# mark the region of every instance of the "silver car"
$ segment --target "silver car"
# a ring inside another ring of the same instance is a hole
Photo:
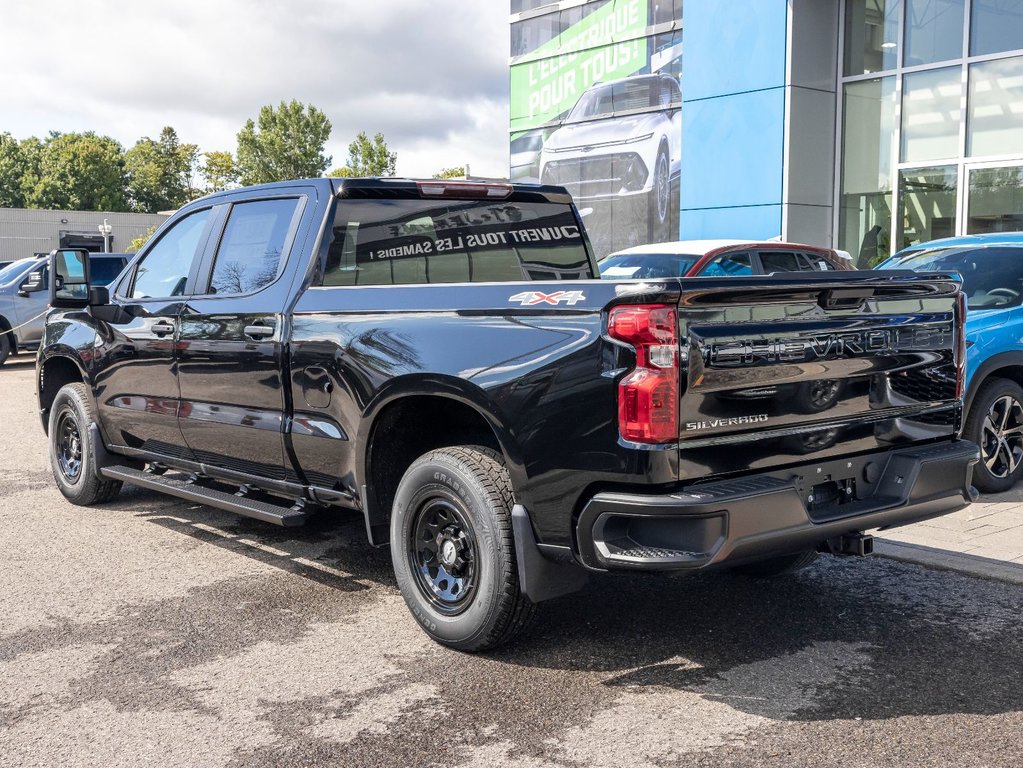
[[[0,366],[12,354],[35,351],[41,339],[45,316],[48,310],[49,292],[48,257],[33,257],[15,261],[0,270]],[[105,254],[90,255],[90,272],[93,285],[106,285],[117,277],[131,258],[131,254]]]

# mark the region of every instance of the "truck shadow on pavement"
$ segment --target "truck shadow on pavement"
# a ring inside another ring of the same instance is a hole
[[[828,558],[797,575],[758,581],[722,573],[686,577],[626,574],[596,575],[581,593],[542,604],[534,627],[515,644],[481,657],[442,651],[443,665],[491,665],[496,662],[542,675],[553,672],[600,675],[602,688],[692,691],[750,714],[777,719],[875,719],[939,713],[1002,713],[1023,710],[1023,588],[879,559],[838,560]],[[223,547],[335,590],[355,592],[378,586],[396,594],[388,550],[367,545],[361,519],[353,512],[316,515],[304,529],[285,529],[175,502],[173,511],[146,513],[149,521],[209,545]],[[556,708],[557,694],[543,705]],[[446,687],[459,687],[448,674]]]

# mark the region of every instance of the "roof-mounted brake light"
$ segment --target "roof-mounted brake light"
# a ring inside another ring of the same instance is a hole
[[[513,192],[512,184],[463,182],[431,181],[421,181],[416,183],[421,196],[438,197],[500,199],[508,197]]]

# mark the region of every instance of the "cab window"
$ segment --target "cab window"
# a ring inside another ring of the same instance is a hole
[[[192,266],[205,240],[204,236],[211,209],[204,209],[188,215],[180,220],[164,233],[159,240],[138,263],[129,297],[135,299],[176,297],[184,294]]]
[[[752,275],[753,273],[751,258],[748,253],[729,253],[717,257],[701,269],[699,275],[717,277]]]
[[[298,198],[285,198],[238,203],[232,207],[216,256],[208,290],[208,294],[242,294],[257,291],[275,280],[278,275],[287,238],[298,203]]]

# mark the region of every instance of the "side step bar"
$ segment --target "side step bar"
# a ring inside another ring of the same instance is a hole
[[[100,473],[107,478],[169,494],[189,501],[210,506],[273,524],[290,527],[304,525],[308,516],[305,510],[285,507],[240,496],[124,466],[117,465],[101,467]]]

